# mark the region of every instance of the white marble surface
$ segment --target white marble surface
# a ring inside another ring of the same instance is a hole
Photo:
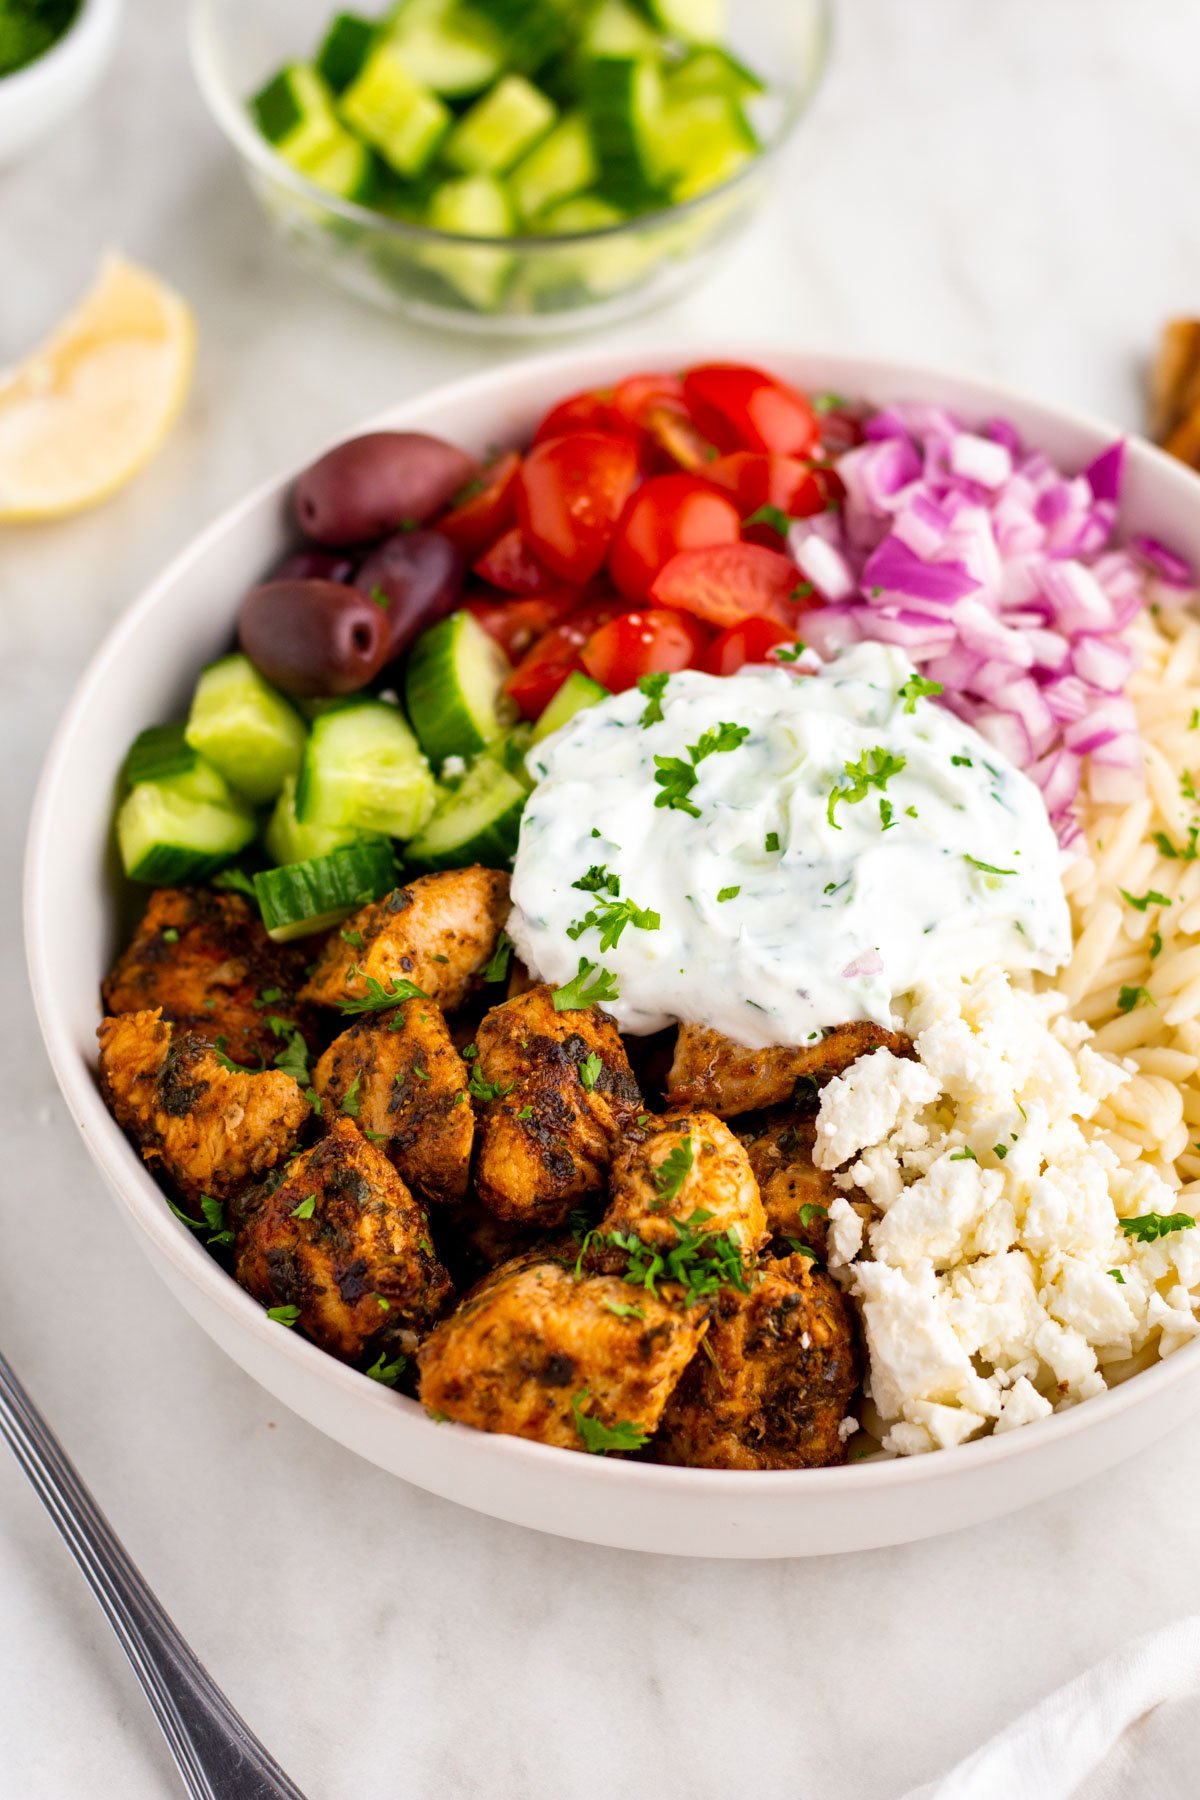
[[[255,480],[379,404],[495,356],[488,345],[409,332],[317,285],[268,240],[189,82],[179,0],[132,0],[119,57],[102,94],[38,162],[0,177],[0,361],[24,348],[77,295],[103,246],[118,244],[162,270],[195,302],[202,344],[194,399],[168,450],[136,486],[95,515],[58,527],[0,534],[0,711],[4,1152],[0,1182],[0,1338],[158,1591],[215,1675],[315,1800],[620,1799],[650,1791],[704,1800],[743,1790],[770,1800],[885,1800],[937,1771],[1042,1693],[1132,1634],[1200,1605],[1194,1518],[1200,1475],[1200,1423],[1182,1428],[1142,1461],[1049,1505],[948,1540],[850,1559],[745,1566],[661,1561],[543,1539],[448,1506],[383,1477],[285,1414],[219,1354],[170,1300],[125,1235],[66,1118],[36,1036],[20,952],[16,871],[29,795],[44,744],[88,651],[133,592],[208,517]],[[730,334],[907,354],[989,373],[1134,425],[1140,410],[1140,366],[1162,316],[1200,300],[1194,181],[1200,14],[1190,0],[844,1],[836,64],[773,208],[710,284],[625,337]],[[153,1799],[175,1792],[166,1755],[118,1652],[31,1494],[0,1454],[0,1800]]]

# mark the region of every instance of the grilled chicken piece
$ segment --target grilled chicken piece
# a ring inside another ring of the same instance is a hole
[[[1170,454],[1194,467],[1200,464],[1200,320],[1176,317],[1163,327],[1158,350],[1150,369],[1149,393],[1150,405],[1149,432]]]
[[[450,1279],[434,1253],[425,1212],[382,1152],[365,1139],[351,1119],[339,1116],[323,1139],[293,1162],[284,1180],[272,1191],[265,1190],[239,1221],[236,1245],[236,1277],[265,1307],[293,1306],[299,1309],[295,1324],[322,1347],[347,1360],[357,1359],[382,1332],[395,1342],[397,1328],[409,1330],[408,1346],[436,1314],[450,1291]]]
[[[680,1242],[675,1221],[688,1221],[698,1209],[710,1215],[695,1227],[702,1236],[726,1234],[738,1245],[744,1264],[751,1265],[768,1234],[766,1220],[755,1179],[744,1148],[724,1123],[708,1112],[693,1112],[651,1119],[643,1130],[628,1137],[614,1157],[610,1181],[611,1200],[594,1241],[603,1267],[621,1268],[625,1265],[619,1248],[606,1244],[610,1234],[631,1234],[658,1250],[671,1250]]]
[[[188,1197],[230,1198],[251,1181],[259,1180],[290,1153],[312,1109],[295,1081],[281,1071],[232,1071],[225,1068],[207,1039],[172,1025],[156,1009],[106,1018],[99,1028],[101,1089],[119,1124],[135,1139],[145,1160],[162,1171]]]
[[[481,1101],[477,1122],[478,1148],[474,1181],[478,1198],[501,1219],[527,1224],[560,1225],[576,1201],[602,1187],[619,1138],[637,1112],[641,1099],[614,1022],[597,1008],[555,1012],[550,987],[541,985],[492,1009],[478,1026],[475,1086],[491,1089],[494,1097]]]
[[[808,1245],[820,1261],[826,1260],[827,1207],[839,1192],[830,1172],[815,1167],[812,1154],[815,1141],[815,1118],[801,1115],[793,1108],[783,1107],[747,1120],[738,1133],[757,1181],[771,1235],[794,1238]]]
[[[366,977],[373,977],[388,991],[399,981],[409,981],[448,1012],[456,1007],[481,983],[482,973],[494,955],[509,908],[508,875],[478,867],[427,875],[362,909],[328,938],[313,974],[302,990],[302,998],[328,1006],[368,996]]]
[[[817,1042],[799,1047],[780,1046],[757,1050],[740,1046],[710,1028],[692,1024],[681,1025],[668,1082],[668,1103],[673,1107],[705,1106],[724,1118],[793,1100],[798,1084],[820,1083],[837,1075],[868,1051],[883,1045],[899,1055],[911,1054],[910,1040],[867,1021],[849,1023],[832,1028]]]
[[[392,1010],[362,1016],[334,1041],[319,1060],[312,1079],[328,1116],[348,1110],[373,1143],[378,1140],[400,1175],[423,1199],[439,1203],[459,1201],[466,1195],[475,1121],[467,1092],[468,1070],[452,1042],[443,1013],[433,1001],[414,999]]]
[[[311,1043],[314,1035],[314,1015],[295,998],[303,976],[305,956],[293,947],[274,944],[246,900],[237,894],[201,888],[152,890],[146,910],[130,945],[116,963],[102,987],[105,1011],[112,1016],[161,1008],[166,1019],[208,1039],[225,1038],[224,1050],[232,1060],[250,1066],[269,1065],[288,1042],[287,1024],[295,1024]]]
[[[494,1270],[425,1341],[419,1352],[421,1400],[431,1410],[478,1429],[514,1435],[574,1450],[586,1449],[573,1407],[610,1428],[626,1421],[642,1433],[654,1432],[668,1397],[704,1334],[712,1303],[686,1307],[665,1295],[636,1290],[617,1277],[593,1276],[578,1280],[562,1263],[535,1252]]]
[[[852,1317],[847,1301],[832,1280],[800,1253],[762,1262],[759,1280],[745,1293],[722,1289],[703,1354],[692,1361],[667,1405],[654,1445],[658,1461],[718,1469],[774,1470],[818,1467],[845,1460],[840,1428],[858,1383],[859,1369]]]

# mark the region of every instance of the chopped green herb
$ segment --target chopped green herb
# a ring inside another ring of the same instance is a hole
[[[907,759],[902,755],[895,755],[881,745],[870,749],[864,749],[856,761],[847,760],[844,765],[844,771],[849,780],[848,786],[835,786],[830,793],[827,809],[827,820],[834,829],[842,829],[833,816],[839,802],[854,804],[865,800],[871,787],[882,791],[890,779],[903,771]]]
[[[949,1160],[956,1161],[961,1160],[975,1162],[979,1161],[976,1154],[969,1146],[964,1146],[950,1156]]]
[[[390,597],[379,584],[374,584],[369,591],[368,598],[378,607],[386,612],[390,606]]]
[[[499,935],[495,951],[484,971],[484,980],[488,983],[497,983],[505,980],[508,975],[514,945],[507,933],[502,930]]]
[[[1152,1005],[1156,1004],[1149,992],[1144,986],[1122,986],[1118,996],[1118,1005],[1120,1013],[1125,1014],[1130,1012],[1143,1002]]]
[[[593,1005],[601,1005],[619,998],[616,976],[581,955],[577,974],[570,982],[554,990],[552,1000],[555,1011],[583,1010]]]
[[[778,645],[774,647],[773,653],[775,660],[789,664],[797,662],[806,652],[808,646],[801,640],[797,640],[791,645]]]
[[[741,891],[740,885],[722,888],[718,893],[717,898],[718,903],[723,903],[737,897]]]
[[[407,1357],[401,1352],[391,1361],[386,1360],[386,1353],[381,1351],[375,1363],[365,1372],[368,1377],[388,1387],[395,1387],[407,1364]]]
[[[982,861],[968,854],[964,854],[964,860],[973,867],[985,874],[995,876],[1011,876],[1017,874],[1017,870],[1000,868]]]
[[[814,409],[818,414],[824,414],[834,410],[845,408],[850,404],[844,397],[834,392],[827,392],[811,397],[811,402]]]
[[[771,853],[778,852],[780,848],[780,838],[778,832],[772,831],[766,834],[764,844],[764,848],[767,853]]]
[[[588,929],[596,928],[600,935],[600,949],[602,953],[615,948],[626,926],[632,924],[636,929],[655,930],[660,929],[661,917],[658,912],[640,907],[630,899],[615,900],[606,897],[598,900],[597,905],[584,916],[567,927],[567,936],[576,942]]]
[[[885,799],[880,799],[879,808],[881,827],[883,831],[892,828],[895,822],[894,817],[894,809],[892,803]]]
[[[749,735],[749,728],[725,721],[706,730],[696,744],[688,747],[689,763],[678,757],[655,757],[655,782],[663,791],[655,798],[655,806],[681,810],[696,818],[700,816],[699,810],[688,797],[698,781],[697,766],[710,755],[734,751]]]
[[[1119,1221],[1122,1232],[1128,1237],[1140,1242],[1149,1243],[1179,1231],[1194,1228],[1196,1221],[1191,1216],[1181,1212],[1169,1215],[1150,1212],[1134,1218],[1126,1218]]]
[[[1172,899],[1157,891],[1152,889],[1140,897],[1135,896],[1123,888],[1118,889],[1123,898],[1140,913],[1145,913],[1148,907],[1152,904],[1159,906],[1169,906],[1173,904]]]
[[[386,1297],[376,1292],[374,1296],[379,1309],[385,1313],[391,1311],[391,1303]]]
[[[291,1217],[306,1220],[312,1218],[315,1208],[316,1196],[314,1192],[305,1197],[292,1210]]]
[[[349,930],[341,929],[339,936],[353,949],[360,951],[364,948],[364,939],[362,933],[355,929]]]
[[[319,1118],[323,1113],[323,1103],[319,1095],[311,1085],[305,1089],[305,1097],[308,1101],[315,1115]]]
[[[579,1076],[581,1084],[587,1092],[594,1091],[597,1081],[603,1070],[604,1066],[601,1057],[593,1050],[579,1065]]]
[[[527,1104],[521,1108],[517,1115],[518,1120],[525,1121],[533,1118],[533,1111],[532,1106]]]
[[[178,929],[173,927],[163,928],[161,935],[163,941],[171,943],[178,943],[180,935]]]
[[[648,1441],[648,1434],[642,1432],[629,1420],[620,1420],[612,1428],[583,1410],[584,1403],[589,1399],[589,1391],[586,1387],[572,1397],[571,1406],[579,1436],[587,1452],[602,1455],[614,1451],[636,1451]]]
[[[588,893],[606,893],[615,898],[620,896],[620,877],[609,872],[606,865],[591,865],[585,875],[572,883],[572,888]]]
[[[694,1151],[691,1135],[681,1138],[653,1171],[653,1181],[661,1202],[671,1201],[676,1198],[693,1167]]]
[[[604,1304],[607,1310],[619,1317],[634,1317],[644,1320],[645,1316],[644,1308],[634,1304],[610,1300],[606,1300]]]
[[[998,1143],[993,1146],[993,1153],[1002,1161],[1006,1158],[1008,1151],[1008,1147],[1002,1144]]]
[[[658,1280],[679,1282],[690,1301],[709,1296],[728,1286],[743,1292],[750,1292],[740,1248],[729,1232],[704,1234],[700,1228],[711,1220],[712,1214],[697,1207],[687,1220],[671,1219],[677,1234],[676,1247],[664,1252],[644,1243],[635,1233],[615,1231],[607,1234],[607,1244],[624,1252],[628,1264],[623,1279],[656,1294]]]
[[[914,672],[897,691],[897,697],[905,703],[903,709],[906,714],[915,714],[917,700],[923,698],[931,698],[941,694],[944,690],[941,683],[927,679]]]
[[[300,1308],[295,1305],[283,1305],[267,1309],[267,1318],[289,1328],[294,1327],[300,1316]]]
[[[482,1077],[477,1066],[473,1064],[470,1069],[468,1088],[472,1096],[481,1101],[488,1102],[506,1096],[515,1087],[515,1081],[504,1084],[486,1082]]]
[[[219,890],[237,892],[255,901],[257,897],[253,882],[245,872],[235,867],[220,872],[213,877],[211,885]]]
[[[1149,955],[1151,960],[1155,960],[1161,952],[1163,945],[1163,940],[1160,932],[1156,931],[1152,935],[1150,942]]]
[[[1195,861],[1200,853],[1196,842],[1200,836],[1200,825],[1194,824],[1188,828],[1188,841],[1185,847],[1181,848],[1176,847],[1165,833],[1155,831],[1153,838],[1161,854],[1171,860]]]
[[[669,672],[663,671],[644,675],[638,681],[637,686],[640,693],[646,698],[648,703],[641,716],[639,723],[644,728],[663,720],[662,698],[669,679]]]
[[[1115,1267],[1110,1269],[1106,1272],[1120,1285],[1126,1285],[1125,1277],[1120,1268]]]
[[[212,1048],[212,1053],[222,1068],[228,1072],[247,1073],[254,1072],[246,1066],[235,1061],[228,1056],[227,1051],[228,1038],[222,1034],[216,1038]]]
[[[355,1072],[353,1080],[342,1098],[340,1110],[352,1118],[357,1119],[359,1115],[361,1102],[359,1093],[362,1070]]]
[[[306,1087],[309,1081],[308,1047],[303,1035],[297,1028],[291,1027],[287,1032],[287,1040],[284,1048],[279,1051],[273,1059],[275,1068],[292,1077],[301,1087]]]
[[[974,766],[971,758],[961,755],[955,755],[951,757],[951,766],[967,767],[969,768]]]
[[[387,989],[376,977],[366,974],[353,965],[348,971],[348,979],[361,978],[368,991],[364,998],[337,1001],[338,1009],[343,1015],[360,1014],[378,1010],[390,1009],[400,1003],[415,998],[429,999],[430,996],[410,981],[403,978],[395,981]]]
[[[1190,772],[1185,770],[1180,778],[1180,790],[1183,797],[1192,801],[1200,799],[1195,787],[1194,780]]]
[[[780,507],[767,503],[758,508],[743,521],[744,527],[764,525],[782,537],[787,537],[791,522],[785,511]]]
[[[1193,730],[1200,729],[1200,708],[1193,709],[1188,729]]]

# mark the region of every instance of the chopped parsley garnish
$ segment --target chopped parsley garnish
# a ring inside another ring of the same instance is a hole
[[[1001,868],[982,861],[964,852],[964,860],[974,868],[985,874],[995,876],[1012,876],[1017,874],[1018,870]]]
[[[941,694],[944,690],[941,683],[927,679],[914,672],[897,691],[897,697],[905,703],[903,709],[906,714],[915,714],[917,700],[923,698],[931,698]]]
[[[766,502],[743,521],[744,528],[763,524],[783,538],[787,536],[791,522],[784,509]]]
[[[1151,904],[1162,906],[1169,906],[1173,904],[1172,899],[1157,891],[1152,889],[1142,896],[1136,896],[1122,888],[1119,890],[1123,898],[1140,913],[1144,913]]]
[[[178,929],[173,927],[164,928],[161,934],[163,941],[171,943],[178,943],[180,935]]]
[[[581,1084],[587,1092],[594,1091],[597,1081],[603,1070],[604,1066],[601,1057],[593,1050],[579,1065],[579,1076]]]
[[[514,945],[507,933],[502,930],[499,935],[495,951],[484,971],[484,980],[488,983],[497,983],[505,980],[508,975]]]
[[[308,1101],[315,1115],[319,1118],[323,1113],[323,1104],[320,1096],[310,1084],[305,1090],[305,1097]]]
[[[407,1364],[407,1357],[401,1352],[391,1361],[386,1360],[386,1353],[381,1351],[375,1363],[365,1372],[368,1377],[388,1387],[394,1387]]]
[[[582,919],[575,921],[567,927],[567,936],[576,942],[588,929],[595,928],[600,932],[600,948],[603,953],[616,947],[626,926],[631,924],[641,930],[658,930],[662,924],[659,912],[639,907],[633,900],[602,898]]]
[[[686,1220],[671,1218],[678,1237],[673,1249],[662,1251],[644,1242],[636,1233],[615,1231],[608,1234],[605,1243],[624,1252],[628,1261],[624,1281],[656,1294],[658,1280],[677,1282],[684,1288],[688,1301],[709,1297],[725,1286],[749,1293],[750,1289],[738,1244],[728,1232],[704,1234],[701,1229],[714,1215],[698,1207]]]
[[[740,885],[722,888],[718,893],[717,898],[718,903],[724,903],[737,897],[741,891]]]
[[[295,1218],[306,1220],[312,1218],[315,1209],[316,1195],[312,1193],[305,1197],[292,1209],[291,1216]]]
[[[429,1074],[420,1064],[414,1063],[412,1066],[412,1074],[419,1080],[427,1082],[430,1080]]]
[[[260,990],[258,998],[255,1003],[256,1008],[277,1004],[284,996],[284,990],[277,986],[268,986]]]
[[[653,1181],[661,1201],[670,1201],[676,1198],[693,1167],[694,1151],[691,1135],[681,1138],[653,1171]]]
[[[1152,935],[1150,942],[1149,955],[1151,960],[1155,960],[1161,952],[1163,945],[1163,940],[1160,932],[1156,931]]]
[[[1154,842],[1163,856],[1172,860],[1195,861],[1200,853],[1197,846],[1197,840],[1200,836],[1200,825],[1191,825],[1188,831],[1188,841],[1185,847],[1176,847],[1166,833],[1158,832],[1153,834]]]
[[[287,1030],[285,1047],[278,1052],[273,1060],[276,1068],[290,1076],[302,1087],[307,1087],[309,1080],[308,1047],[303,1034],[293,1026]],[[277,1021],[272,1019],[269,1023],[274,1030]],[[278,1021],[285,1025],[287,1021]]]
[[[198,1232],[208,1229],[212,1233],[206,1241],[209,1247],[220,1247],[232,1244],[234,1240],[234,1231],[226,1229],[224,1206],[222,1202],[209,1195],[201,1195],[200,1200],[202,1220],[197,1220],[184,1213],[175,1203],[168,1200],[169,1209],[191,1229]]]
[[[647,674],[638,679],[637,686],[639,691],[648,701],[639,722],[643,729],[663,720],[662,698],[669,679],[669,672],[663,671]]]
[[[213,877],[211,885],[219,890],[237,892],[253,900],[257,899],[256,891],[252,880],[243,870],[231,868],[220,872]]]
[[[1200,708],[1195,708],[1192,713],[1188,729],[1193,730],[1200,729]]]
[[[970,768],[974,766],[971,758],[961,755],[955,755],[951,757],[951,766],[964,767]]]
[[[700,816],[699,810],[688,797],[698,781],[697,766],[711,754],[733,752],[750,734],[749,728],[729,722],[722,722],[704,732],[696,744],[687,747],[690,762],[678,757],[655,757],[655,782],[663,791],[655,798],[655,806],[681,810],[696,818]]]
[[[964,1146],[950,1156],[949,1160],[956,1161],[962,1160],[965,1161],[978,1162],[977,1154],[968,1146]]]
[[[571,1406],[578,1434],[585,1450],[590,1453],[603,1455],[613,1451],[633,1451],[641,1448],[648,1440],[649,1434],[641,1432],[631,1421],[621,1420],[611,1427],[583,1410],[584,1403],[589,1399],[589,1391],[586,1387],[572,1397]]]
[[[811,403],[815,411],[819,414],[823,414],[845,407],[849,404],[844,397],[834,392],[826,392],[811,397]]]
[[[885,799],[880,799],[879,808],[881,827],[883,831],[892,828],[895,822],[894,817],[894,809],[892,803]]]
[[[828,1208],[821,1204],[813,1202],[807,1202],[801,1205],[799,1212],[799,1217],[801,1225],[806,1228],[812,1224],[817,1217],[827,1217]]]
[[[228,1038],[224,1035],[218,1035],[212,1047],[212,1053],[222,1068],[229,1072],[246,1073],[254,1072],[245,1065],[238,1063],[228,1056],[227,1051]]]
[[[603,1303],[608,1311],[619,1317],[634,1317],[644,1320],[645,1316],[644,1308],[634,1304],[607,1300]]]
[[[355,1075],[342,1100],[340,1110],[352,1118],[357,1119],[360,1111],[360,1098],[359,1091],[361,1083],[361,1069]]]
[[[1190,772],[1185,770],[1180,778],[1180,790],[1183,797],[1189,800],[1195,801],[1200,798],[1196,790],[1194,780]]]
[[[1120,1285],[1125,1285],[1125,1277],[1121,1269],[1114,1267],[1107,1271],[1108,1275],[1116,1281]]]
[[[778,852],[780,848],[780,838],[778,832],[772,831],[766,834],[764,845],[764,850],[769,853]]]
[[[882,791],[890,779],[903,771],[907,759],[902,755],[895,755],[880,745],[869,749],[864,749],[857,761],[846,760],[844,770],[849,785],[833,787],[830,794],[827,809],[827,820],[834,829],[841,829],[833,816],[839,802],[854,804],[865,799],[872,788]]]
[[[374,584],[369,591],[368,598],[378,607],[382,610],[387,611],[390,605],[390,597],[379,584]]]
[[[1129,1238],[1145,1243],[1149,1243],[1178,1231],[1194,1228],[1196,1221],[1191,1216],[1181,1212],[1169,1215],[1160,1214],[1154,1211],[1132,1218],[1126,1218],[1119,1221],[1122,1232]]]
[[[797,639],[792,645],[778,645],[774,647],[773,654],[775,660],[788,664],[796,663],[807,651],[807,645],[801,640]]]
[[[347,931],[343,928],[338,935],[353,949],[360,951],[364,948],[364,939],[362,933],[356,929]]]
[[[377,1291],[373,1296],[380,1310],[386,1313],[391,1310],[391,1304],[389,1300]]]
[[[289,1328],[294,1327],[300,1316],[300,1308],[295,1305],[283,1305],[267,1309],[267,1317],[271,1320]]]
[[[337,1001],[338,1010],[344,1015],[359,1014],[391,1008],[402,1002],[415,998],[429,999],[428,994],[413,983],[403,978],[396,980],[387,988],[375,977],[361,971],[353,964],[346,974],[348,979],[361,978],[368,992],[364,998]]]
[[[1152,1005],[1156,1004],[1149,992],[1144,986],[1122,986],[1119,992],[1118,999],[1118,1008],[1123,1015],[1130,1012],[1143,1002]]]
[[[482,1077],[476,1064],[470,1067],[468,1089],[472,1096],[481,1101],[486,1102],[501,1098],[511,1092],[515,1082],[504,1084],[486,1082]]]
[[[581,956],[577,974],[570,982],[554,990],[552,1000],[555,1011],[583,1010],[593,1005],[599,1005],[619,999],[617,979],[611,972]]]
[[[615,898],[620,896],[620,877],[609,872],[606,865],[591,865],[585,875],[570,884],[574,889],[591,893],[606,893]]]
[[[533,1109],[531,1105],[527,1104],[520,1109],[517,1115],[518,1120],[523,1121],[530,1120],[533,1116]]]

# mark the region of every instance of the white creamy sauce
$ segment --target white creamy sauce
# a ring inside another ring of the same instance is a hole
[[[661,698],[662,719],[643,726],[648,699],[635,688],[583,712],[529,753],[528,766],[537,783],[525,810],[512,884],[511,936],[533,974],[559,987],[576,977],[581,957],[613,976],[620,997],[603,1002],[623,1031],[643,1035],[679,1021],[703,1022],[748,1047],[805,1043],[830,1025],[865,1019],[895,1027],[894,999],[916,987],[994,967],[1052,972],[1068,958],[1071,941],[1058,846],[1037,787],[969,727],[926,697],[900,697],[915,670],[895,647],[863,642],[811,674],[760,666],[723,679],[689,671],[671,676]],[[740,742],[692,757],[707,732],[730,744]],[[619,923],[624,902],[636,909],[613,942],[601,939]],[[672,790],[695,811],[658,804]]]

